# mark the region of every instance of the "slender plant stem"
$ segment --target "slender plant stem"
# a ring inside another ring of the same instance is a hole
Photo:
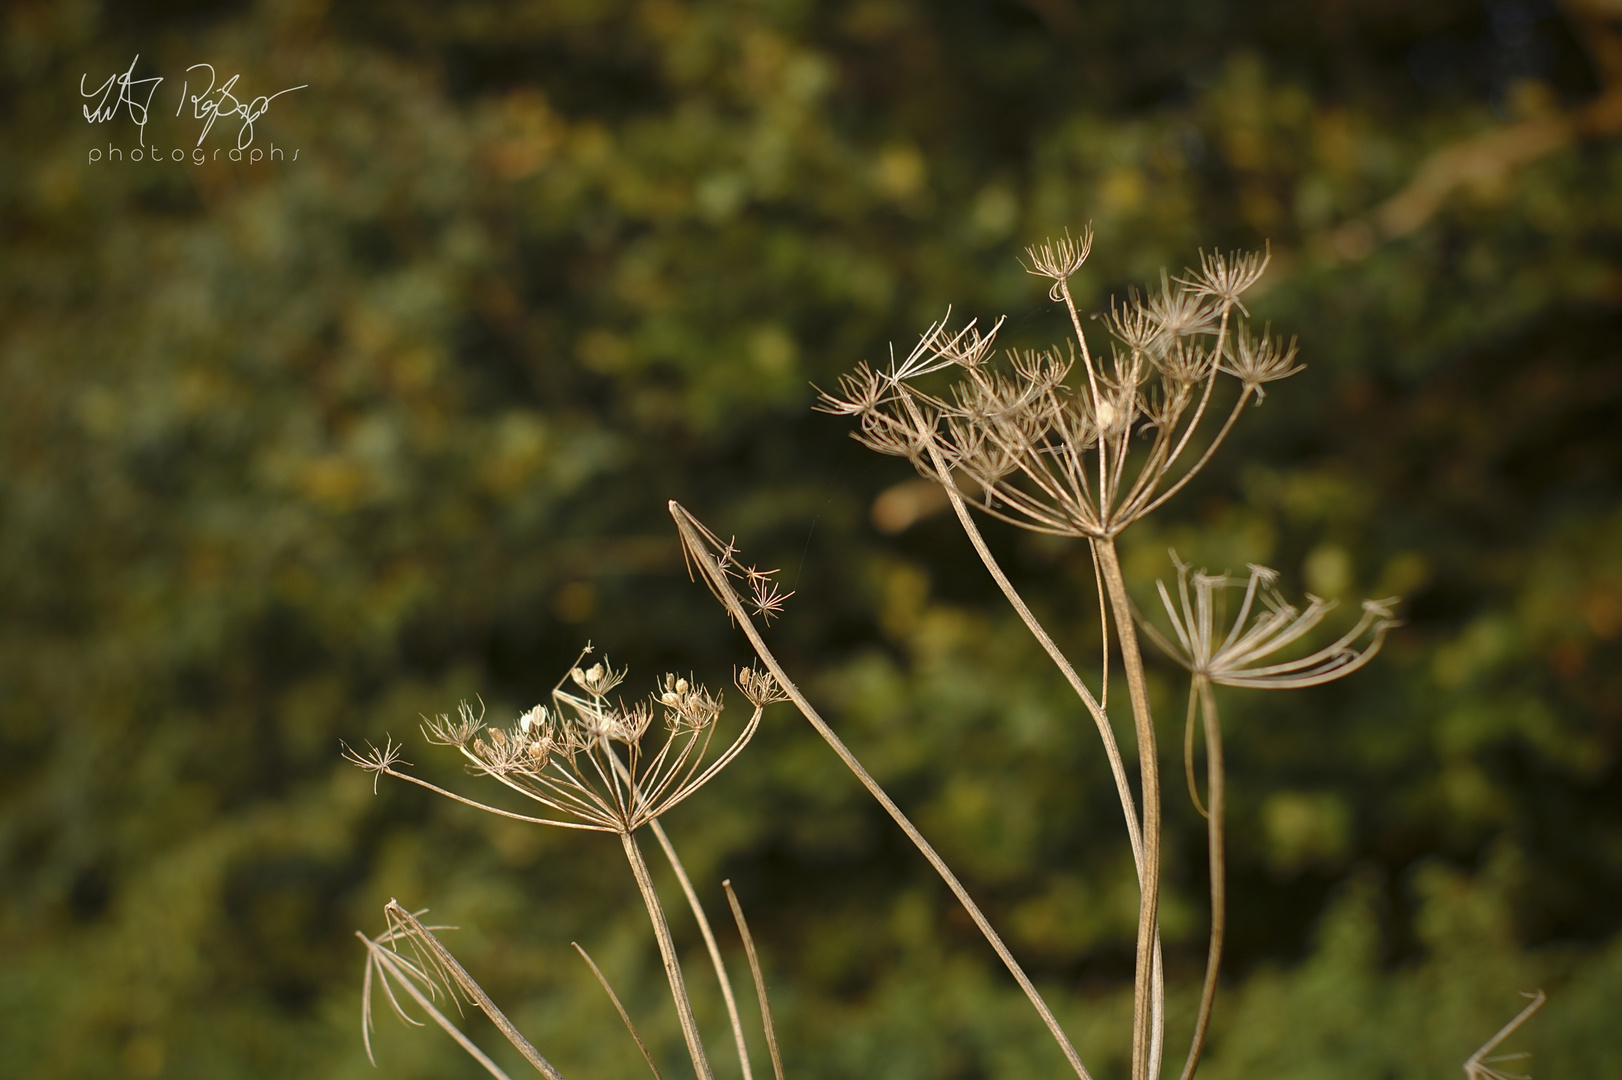
[[[1504,1075],[1489,1067],[1486,1062],[1505,1059],[1489,1057],[1490,1053],[1544,1004],[1547,999],[1544,991],[1540,989],[1533,994],[1523,996],[1531,998],[1530,1002],[1463,1063],[1467,1080],[1486,1080],[1490,1077],[1498,1077]],[[1525,1057],[1524,1053],[1506,1057]]]
[[[1158,934],[1158,909],[1160,876],[1161,801],[1156,741],[1136,627],[1113,539],[1108,537],[1094,541],[1103,575],[1110,596],[1137,734],[1143,809],[1143,856],[1140,876],[1141,892],[1134,991],[1134,1022],[1132,1068],[1132,1080],[1148,1080],[1154,1039],[1153,944]]]
[[[1219,718],[1210,680],[1203,675],[1196,674],[1194,680],[1203,717],[1203,728],[1206,745],[1208,784],[1208,833],[1211,900],[1211,925],[1207,964],[1196,1025],[1181,1080],[1191,1080],[1198,1066],[1210,1020],[1222,955],[1226,917],[1225,890],[1225,832],[1224,828],[1225,768]]]
[[[645,902],[658,944],[688,1049],[699,1080],[713,1080],[713,1074],[704,1051],[670,932],[650,874],[633,835],[627,831],[620,834],[625,853]]]
[[[1116,783],[1141,888],[1145,871],[1144,848],[1137,812],[1115,735],[1101,701],[1094,697],[1064,653],[1057,646],[1009,580],[975,524],[964,499],[952,483],[942,483],[963,530],[1007,600],[1088,709],[1099,732]],[[1163,1047],[1164,1025],[1164,976],[1162,943],[1158,925],[1153,936],[1153,954],[1151,978],[1151,1020],[1150,1075],[1158,1075]],[[1094,553],[1095,576],[1098,581],[1101,620],[1105,617],[1105,588],[1096,547]],[[1103,687],[1107,697],[1109,631],[1106,621],[1100,624],[1104,640]],[[938,474],[950,478],[938,451],[932,443],[926,443]],[[913,421],[921,424],[921,419],[913,409]]]
[[[697,922],[710,956],[728,1013],[736,1044],[743,1080],[752,1080],[752,1073],[735,996],[713,931],[695,890],[676,851],[657,818],[653,818],[648,823],[675,873]]]
[[[952,483],[944,483],[944,487],[965,532],[987,569],[1030,632],[1064,676],[1092,716],[1099,732],[1117,788],[1141,887],[1144,873],[1144,848],[1136,808],[1117,741],[1101,701],[1093,696],[1072,665],[1031,611],[1000,566],[973,520],[965,501]],[[1164,974],[1161,936],[1157,925],[1154,935],[1151,986],[1152,1036],[1150,1074],[1158,1075],[1164,1036]],[[1105,645],[1103,685],[1107,697],[1109,631],[1106,623],[1101,624]],[[1101,618],[1104,614],[1105,591],[1095,552],[1095,574],[1099,581]],[[941,476],[947,475],[937,449],[930,445],[933,462]]]
[[[740,904],[729,879],[722,882],[725,891],[747,954],[762,1016],[763,1028],[774,1070],[775,1080],[784,1080],[784,1074],[766,989],[756,947]]]
[[[570,942],[585,962],[586,962],[608,996],[653,1074],[655,1080],[662,1080],[662,1076],[645,1043],[640,1036],[630,1016],[609,982],[584,948],[577,942]]]
[[[952,870],[854,755],[800,691],[762,638],[724,572],[719,568],[695,522],[674,499],[668,505],[693,563],[750,641],[760,659],[813,728],[908,837],[953,892],[1026,995],[1081,1080],[1092,1080],[1072,1043],[1031,980]]]
[[[932,440],[926,443],[934,466],[961,526],[989,573],[1024,624],[1063,675],[1093,718],[1104,747],[1116,786],[1141,879],[1142,846],[1137,811],[1115,735],[1104,708],[1082,680],[1074,667],[1036,618],[997,562],[976,525],[964,499],[953,483],[945,462]],[[922,419],[909,398],[906,404],[922,435]]]

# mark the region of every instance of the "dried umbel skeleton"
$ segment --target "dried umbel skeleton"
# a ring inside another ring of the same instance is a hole
[[[400,770],[400,749],[391,743],[362,752],[346,749],[348,760],[374,774],[402,779],[478,809],[521,822],[617,834],[647,909],[695,1072],[703,1080],[712,1077],[666,917],[634,833],[645,826],[654,834],[676,873],[703,933],[725,998],[746,1080],[751,1074],[734,996],[710,924],[658,816],[692,795],[738,755],[757,731],[765,706],[783,698],[770,677],[750,668],[737,674],[737,687],[753,708],[749,719],[726,748],[710,761],[708,754],[723,707],[722,697],[671,673],[646,700],[629,705],[609,696],[626,675],[601,661],[583,668],[578,661],[551,692],[551,702],[526,711],[508,728],[489,726],[464,702],[454,719],[445,713],[423,724],[428,742],[457,748],[474,774],[489,777],[553,812],[550,816],[529,816],[479,802]],[[393,900],[385,911],[391,926],[382,936],[366,939],[368,955],[363,1029],[369,1034],[373,975],[399,1016],[416,1024],[392,992],[391,978],[496,1076],[506,1075],[462,1036],[424,996],[459,995],[485,1011],[526,1059],[551,1080],[561,1080],[555,1069],[530,1046],[430,931]],[[580,949],[640,1046],[641,1040],[600,971]],[[658,714],[664,734],[651,754],[644,746]],[[416,962],[402,957],[396,945],[403,940],[416,951]],[[741,911],[733,903],[741,933],[747,933]],[[767,1004],[757,976],[763,1011]]]
[[[1063,348],[1007,353],[1007,371],[996,365],[998,323],[983,333],[973,321],[953,331],[946,318],[928,328],[910,354],[879,371],[863,363],[819,400],[822,411],[856,418],[858,441],[882,453],[903,457],[944,490],[964,532],[1004,596],[1068,682],[1095,725],[1112,772],[1140,886],[1131,1056],[1133,1080],[1161,1077],[1165,1035],[1165,989],[1158,922],[1162,820],[1159,760],[1139,640],[1141,633],[1191,674],[1183,756],[1189,796],[1208,825],[1212,917],[1205,979],[1181,1078],[1197,1070],[1210,1018],[1226,925],[1224,846],[1225,771],[1214,686],[1287,689],[1316,685],[1351,673],[1372,660],[1395,624],[1394,599],[1364,602],[1361,618],[1334,642],[1292,660],[1273,657],[1305,641],[1334,605],[1313,596],[1298,608],[1280,595],[1275,571],[1253,565],[1246,579],[1196,572],[1176,560],[1176,593],[1158,584],[1170,634],[1133,606],[1114,543],[1118,534],[1171,499],[1206,465],[1249,403],[1261,404],[1266,385],[1300,371],[1295,343],[1251,331],[1243,297],[1267,269],[1267,253],[1201,255],[1200,267],[1112,305],[1101,321],[1111,339],[1107,362],[1093,354],[1069,284],[1090,253],[1091,232],[1027,248],[1029,272],[1047,279],[1074,332]],[[648,909],[696,1074],[711,1078],[665,918],[633,835],[643,825],[654,833],[676,873],[704,938],[727,1006],[744,1079],[751,1080],[748,1053],[726,969],[705,912],[657,816],[696,791],[744,748],[769,702],[790,701],[896,823],[945,882],[1014,978],[1080,1079],[1091,1076],[1051,1009],[961,881],[802,693],[766,642],[762,625],[780,613],[789,594],[680,505],[669,503],[691,574],[703,581],[747,637],[762,666],[737,677],[754,713],[732,743],[705,766],[721,700],[671,675],[647,702],[628,707],[607,697],[624,676],[603,664],[574,668],[546,705],[525,712],[510,729],[487,729],[469,708],[426,724],[429,741],[459,748],[471,768],[548,807],[556,817],[531,817],[489,807],[398,771],[396,747],[350,755],[356,763],[512,819],[619,834]],[[1094,558],[1103,646],[1096,694],[1034,616],[981,537],[970,508],[1030,531],[1086,540]],[[442,988],[499,1017],[493,1005],[416,916],[390,902],[388,932],[368,940],[368,1010],[373,974],[396,981],[495,1075],[504,1075],[433,1008],[421,991]],[[1125,672],[1139,767],[1135,794],[1108,710],[1108,675],[1116,661]],[[727,896],[750,960],[775,1074],[783,1073],[754,945],[729,884]],[[1464,1064],[1471,1078],[1497,1076],[1487,1056],[1543,999],[1539,999]],[[558,1080],[555,1070],[501,1017],[497,1026],[544,1076]],[[657,1076],[657,1068],[611,988],[585,956]],[[1206,793],[1202,798],[1195,772],[1197,731],[1205,745]],[[650,754],[641,749],[658,713],[663,716],[664,741]],[[943,371],[960,378],[945,394],[923,386]],[[1217,408],[1224,376],[1238,383],[1229,403]],[[1229,594],[1237,589],[1237,613],[1225,619]],[[415,962],[397,951],[402,940],[415,949]]]

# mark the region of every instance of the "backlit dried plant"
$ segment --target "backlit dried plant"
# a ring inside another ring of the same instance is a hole
[[[1146,617],[1139,622],[1147,637],[1192,674],[1184,734],[1185,781],[1195,807],[1207,821],[1212,921],[1205,978],[1194,1033],[1181,1078],[1188,1080],[1197,1068],[1208,1028],[1224,944],[1226,920],[1224,811],[1226,780],[1220,719],[1212,684],[1252,688],[1291,689],[1318,685],[1345,676],[1363,666],[1378,653],[1388,630],[1399,624],[1391,611],[1396,599],[1364,601],[1362,618],[1335,641],[1296,659],[1264,664],[1259,662],[1303,640],[1336,604],[1309,595],[1305,610],[1288,603],[1276,588],[1277,571],[1252,564],[1246,579],[1194,571],[1171,554],[1177,573],[1177,603],[1162,581],[1156,586],[1176,639],[1169,639]],[[1194,771],[1196,721],[1200,719],[1207,760],[1207,799],[1201,799]],[[1244,589],[1232,622],[1224,623],[1227,593]]]
[[[1395,621],[1391,600],[1366,602],[1357,623],[1329,644],[1288,660],[1285,650],[1304,645],[1334,605],[1311,596],[1302,608],[1282,598],[1274,571],[1253,565],[1245,578],[1197,573],[1178,561],[1176,592],[1158,585],[1171,633],[1140,617],[1128,594],[1115,542],[1122,531],[1166,503],[1206,465],[1251,400],[1261,404],[1268,385],[1301,371],[1296,343],[1251,331],[1244,297],[1268,269],[1268,252],[1201,254],[1199,267],[1113,302],[1100,319],[1108,351],[1094,352],[1069,285],[1092,251],[1089,231],[1027,248],[1027,272],[1046,279],[1074,334],[1062,347],[995,354],[1002,319],[983,331],[975,320],[951,330],[950,315],[927,328],[909,354],[879,370],[862,363],[819,399],[818,409],[855,419],[857,440],[881,453],[902,457],[943,489],[962,529],[1006,599],[1070,685],[1098,732],[1113,777],[1140,887],[1133,998],[1132,1080],[1160,1078],[1165,1036],[1165,984],[1159,910],[1162,815],[1158,751],[1139,641],[1140,631],[1191,673],[1183,762],[1190,799],[1207,820],[1212,914],[1205,980],[1181,1080],[1197,1070],[1210,1018],[1226,925],[1224,811],[1226,776],[1214,686],[1299,689],[1348,675],[1373,659]],[[1092,1080],[1071,1039],[1005,942],[951,868],[794,684],[762,632],[792,595],[674,500],[669,504],[691,576],[702,580],[752,645],[761,666],[737,672],[736,685],[754,711],[725,749],[710,757],[722,698],[672,673],[642,702],[609,697],[625,676],[603,661],[582,666],[588,648],[549,697],[505,728],[491,727],[467,705],[424,724],[429,741],[458,749],[470,769],[545,807],[547,816],[522,815],[455,794],[401,770],[400,749],[390,742],[347,757],[376,776],[395,776],[509,819],[619,835],[652,925],[698,1080],[712,1079],[668,926],[634,833],[652,831],[673,868],[703,937],[729,1014],[744,1080],[753,1080],[738,1009],[714,933],[659,815],[689,797],[736,757],[756,731],[766,704],[790,701],[939,874],[1026,996],[1080,1080]],[[1033,614],[990,551],[972,514],[972,509],[1030,531],[1086,540],[1094,563],[1102,644],[1096,693]],[[560,1080],[415,916],[390,902],[388,931],[368,943],[367,1020],[375,974],[402,1017],[397,985],[496,1075],[503,1075],[430,1003],[440,990],[478,1005],[548,1080]],[[1109,711],[1109,671],[1117,661],[1125,671],[1138,763],[1135,794]],[[783,1073],[754,941],[729,883],[724,883],[755,982],[775,1077]],[[1543,1001],[1535,1001],[1464,1064],[1469,1080],[1507,1080],[1490,1052]],[[658,1070],[613,988],[580,949],[657,1078]],[[1207,792],[1202,798],[1194,769],[1196,730],[1204,735]],[[959,380],[944,392],[930,380],[946,371]]]
[[[942,485],[968,538],[1010,603],[1073,688],[1097,728],[1114,777],[1140,880],[1132,1055],[1133,1080],[1159,1076],[1164,1036],[1164,991],[1159,941],[1161,798],[1155,735],[1135,620],[1115,546],[1116,536],[1175,496],[1209,461],[1251,399],[1261,403],[1266,385],[1299,372],[1296,345],[1251,332],[1244,296],[1267,271],[1268,252],[1202,254],[1198,268],[1112,303],[1100,322],[1111,340],[1104,354],[1090,344],[1069,283],[1092,249],[1091,231],[1029,248],[1027,270],[1051,281],[1049,296],[1064,308],[1074,336],[1061,347],[1008,353],[1005,371],[990,362],[999,322],[983,335],[973,322],[953,332],[945,319],[928,328],[906,360],[878,372],[863,364],[820,397],[819,409],[856,419],[855,438],[878,452],[907,458],[921,475]],[[1215,644],[1199,612],[1187,606],[1172,619],[1200,680],[1249,685],[1307,685],[1348,672],[1371,658],[1392,621],[1388,608],[1372,608],[1350,636],[1309,657],[1259,668],[1254,662],[1307,633],[1328,608],[1319,601],[1300,612],[1279,601],[1269,582],[1253,577],[1239,622],[1244,623],[1260,589],[1264,615]],[[1089,541],[1098,584],[1103,651],[1096,695],[1027,607],[986,545],[968,507],[1027,530]],[[1133,795],[1107,709],[1112,624],[1131,703],[1139,766],[1139,796]],[[1193,1038],[1185,1076],[1196,1067],[1209,1009],[1207,1000]],[[924,386],[920,379],[952,369],[959,379],[945,394]],[[1213,833],[1213,896],[1221,889],[1220,836]],[[1212,967],[1220,951],[1221,913],[1213,914]],[[1203,604],[1221,580],[1201,578],[1195,586]],[[1238,381],[1219,408],[1218,382],[1224,374]],[[1080,1076],[1087,1075],[1062,1034],[1054,1032]],[[1361,653],[1347,650],[1366,631],[1374,638]]]
[[[653,831],[678,874],[707,943],[728,1004],[741,1060],[748,1075],[747,1055],[730,984],[702,906],[657,818],[701,788],[742,751],[758,728],[765,705],[782,698],[770,675],[749,668],[737,673],[737,686],[753,707],[749,720],[713,760],[708,755],[722,710],[721,696],[671,673],[647,699],[630,705],[609,696],[626,675],[605,662],[580,665],[592,648],[588,645],[568,674],[553,687],[549,704],[535,705],[508,727],[488,726],[465,701],[454,718],[444,713],[423,724],[428,741],[458,749],[474,774],[489,777],[551,811],[550,817],[525,815],[479,802],[400,770],[399,750],[391,742],[363,753],[344,748],[347,759],[377,776],[403,779],[470,806],[517,821],[617,834],[649,914],[693,1065],[701,1080],[712,1077],[667,922],[634,833],[645,825]],[[415,924],[400,930],[406,920],[391,908],[391,932],[372,942],[368,981],[378,962],[408,990],[446,969],[443,948]],[[391,961],[377,950],[403,936],[440,958],[413,967],[396,957]],[[656,723],[662,735],[650,739]]]

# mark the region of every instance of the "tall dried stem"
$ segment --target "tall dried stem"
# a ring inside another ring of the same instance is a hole
[[[1211,921],[1207,962],[1195,1027],[1186,1061],[1180,1080],[1191,1080],[1199,1064],[1212,1010],[1224,943],[1226,919],[1225,878],[1225,766],[1220,724],[1210,680],[1196,675],[1191,688],[1191,702],[1197,700],[1202,717],[1207,760],[1207,797],[1203,812],[1207,818],[1211,911]],[[1192,792],[1197,808],[1200,804],[1196,792]]]
[[[952,870],[803,695],[769,648],[730,581],[725,564],[717,559],[717,549],[722,547],[711,533],[673,499],[667,504],[680,534],[690,568],[695,568],[747,637],[759,657],[790,700],[868,792],[875,799],[942,878],[1020,986],[1081,1080],[1092,1080],[1073,1045],[1034,984]]]
[[[1114,779],[1133,855],[1141,891],[1144,887],[1146,870],[1144,834],[1115,734],[1101,700],[1094,696],[1066,655],[1058,647],[1011,582],[986,543],[955,483],[943,485],[962,529],[1011,607],[1065,678],[1094,720]],[[1158,1075],[1164,1027],[1164,975],[1161,937],[1156,925],[1152,945],[1150,1009],[1151,1041],[1150,1074]],[[940,476],[951,475],[932,440],[924,443]],[[1108,625],[1103,628],[1105,647],[1103,662],[1104,680],[1108,680]],[[905,401],[914,422],[922,427],[923,421],[910,399]],[[1105,590],[1100,569],[1101,604]],[[1095,567],[1100,565],[1095,552]]]
[[[704,939],[726,1007],[733,1032],[743,1080],[752,1080],[752,1072],[736,1000],[724,962],[707,916],[681,860],[657,818],[648,823],[675,873]]]
[[[662,907],[647,867],[634,837],[628,830],[619,835],[638,888],[642,894],[655,935],[690,1057],[699,1080],[713,1080],[713,1074],[704,1050],[685,984],[679,961]]]
[[[1138,745],[1140,781],[1143,804],[1143,853],[1134,991],[1133,1080],[1147,1080],[1153,1056],[1152,988],[1153,942],[1157,933],[1160,876],[1161,804],[1157,749],[1136,625],[1113,539],[1108,537],[1093,539],[1110,602],[1131,702]]]

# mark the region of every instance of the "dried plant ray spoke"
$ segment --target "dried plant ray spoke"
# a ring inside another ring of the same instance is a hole
[[[613,988],[586,950],[577,942],[570,942],[590,969],[609,998],[656,1080],[663,1079],[645,1043],[638,1033],[632,1020]]]
[[[732,1029],[743,1080],[752,1080],[752,1072],[736,1000],[726,968],[710,923],[683,864],[659,821],[654,819],[649,822],[649,827],[658,841],[677,878],[701,932],[721,991]]]
[[[1530,1080],[1526,1076],[1519,1074],[1509,1074],[1492,1067],[1495,1063],[1512,1060],[1521,1060],[1531,1056],[1526,1053],[1493,1056],[1491,1052],[1539,1010],[1547,999],[1543,990],[1539,989],[1533,993],[1522,995],[1532,1000],[1525,1007],[1467,1059],[1462,1067],[1468,1080]]]
[[[421,1024],[404,1012],[386,978],[390,975],[471,1055],[495,1076],[507,1076],[423,996],[423,988],[436,997],[441,986],[453,1002],[458,991],[481,1010],[533,1067],[549,1080],[564,1080],[560,1073],[528,1042],[434,934],[412,914],[392,899],[384,908],[389,928],[375,939],[356,932],[368,948],[368,964],[363,991],[363,1033],[370,1058],[371,995],[374,969],[383,974],[382,985],[396,1014],[411,1023]],[[410,945],[417,957],[415,963],[398,954],[396,943],[403,940]]]

